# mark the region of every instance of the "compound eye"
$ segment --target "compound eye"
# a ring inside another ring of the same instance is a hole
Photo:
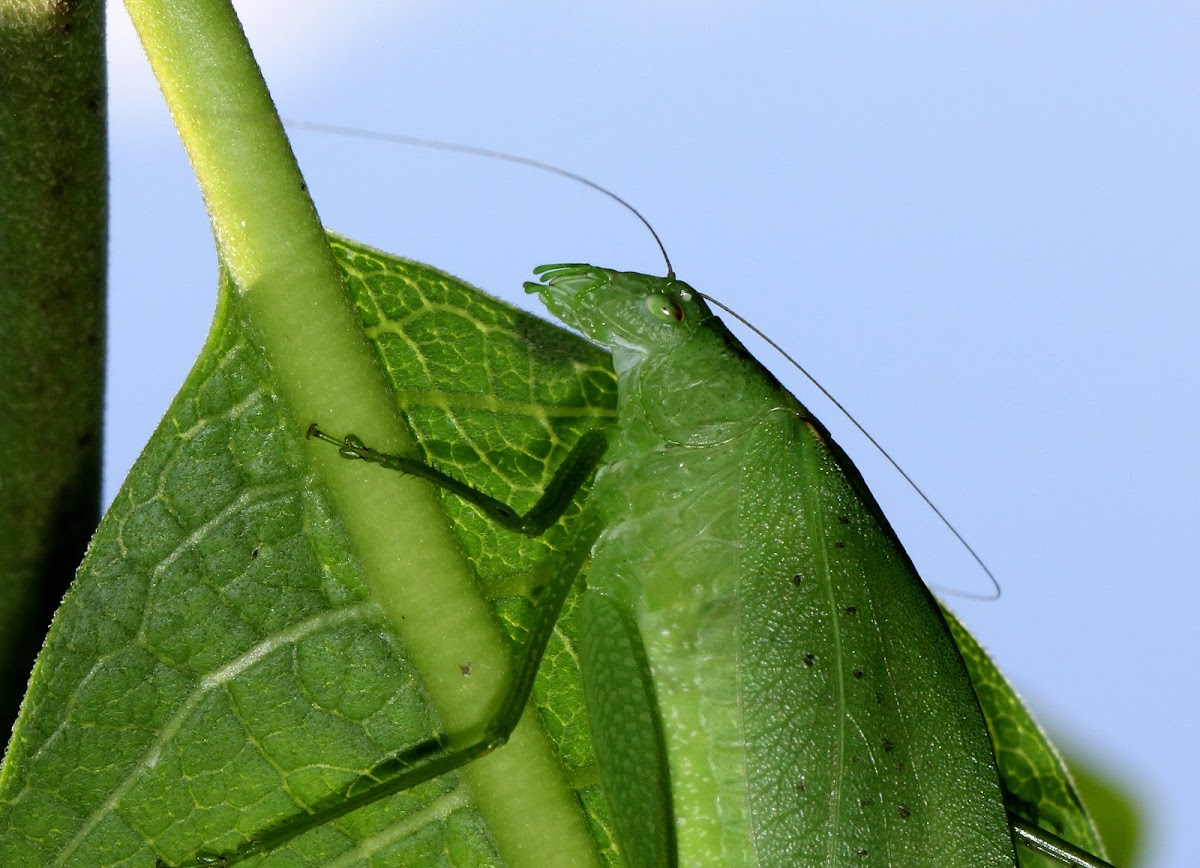
[[[683,310],[675,299],[665,295],[654,294],[646,297],[645,302],[648,311],[656,318],[669,323],[675,323],[682,322],[684,318]]]

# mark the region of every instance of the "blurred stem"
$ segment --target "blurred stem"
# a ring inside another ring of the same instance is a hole
[[[0,727],[7,731],[21,701],[30,669],[53,614],[77,568],[98,518],[102,421],[107,208],[107,167],[103,5],[99,0],[0,0],[0,257]]]

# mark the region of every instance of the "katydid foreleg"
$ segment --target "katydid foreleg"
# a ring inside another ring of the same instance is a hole
[[[598,752],[609,759],[600,769],[607,786],[619,788],[627,797],[611,804],[621,846],[629,865],[656,868],[676,863],[675,835],[665,749],[652,678],[637,624],[619,607],[601,595],[585,594],[582,604],[581,659],[589,711],[603,723],[591,726]],[[537,671],[571,586],[593,551],[597,539],[605,530],[597,513],[586,512],[539,598],[528,635],[517,653],[512,680],[501,706],[484,726],[482,735],[466,747],[444,750],[440,740],[427,742],[385,762],[389,772],[384,776],[379,768],[334,804],[261,836],[240,855],[271,850],[296,835],[371,803],[458,768],[503,745],[526,707]],[[524,514],[418,460],[374,450],[352,434],[338,440],[312,424],[307,436],[336,446],[343,457],[424,478],[472,504],[498,524],[514,532],[536,537],[555,523],[603,459],[610,438],[603,428],[586,433],[562,462],[535,505]]]
[[[473,488],[421,461],[410,457],[383,453],[366,445],[357,437],[351,434],[340,440],[325,434],[315,422],[308,429],[307,436],[337,446],[342,457],[376,464],[384,468],[423,478],[476,506],[495,523],[511,531],[528,536],[539,536],[558,520],[603,458],[607,445],[607,436],[602,429],[591,431],[581,437],[559,467],[534,506],[523,514],[519,514],[506,504]]]
[[[498,707],[463,746],[461,735],[443,734],[387,758],[342,793],[307,814],[261,832],[235,855],[221,857],[229,864],[270,851],[301,834],[379,800],[458,769],[505,744],[528,704],[533,682],[567,596],[589,554],[599,528],[590,531],[587,525],[578,528],[567,551],[557,560],[539,599],[526,638],[516,652],[511,681]],[[598,465],[607,447],[607,436],[603,428],[588,432],[575,444],[534,506],[523,514],[414,458],[378,452],[351,434],[339,440],[325,433],[314,423],[309,428],[306,436],[337,446],[342,457],[377,464],[384,468],[424,478],[472,504],[498,524],[514,532],[532,536],[540,535],[558,520]]]

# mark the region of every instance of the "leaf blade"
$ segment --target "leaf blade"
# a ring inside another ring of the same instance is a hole
[[[256,831],[341,791],[392,751],[430,736],[436,725],[415,668],[396,639],[336,501],[315,472],[301,433],[310,421],[293,419],[277,396],[269,367],[243,329],[227,284],[211,343],[107,516],[77,583],[56,621],[5,766],[0,853],[7,864],[149,864],[161,856],[173,863],[197,851],[228,852]],[[462,775],[451,775],[313,832],[254,863],[339,858],[417,847],[416,853],[458,853],[454,864],[497,863],[493,830],[474,807],[485,798],[464,795]],[[590,864],[608,843],[574,842],[563,848],[563,826],[540,798],[555,785],[527,787],[539,799],[533,843],[516,844],[536,854],[576,852],[561,864]],[[517,745],[490,774],[505,781],[521,779],[530,764]],[[578,816],[578,790],[557,785],[557,801]],[[513,811],[523,806],[492,787],[490,799]],[[448,827],[476,831],[464,841],[445,833]],[[154,701],[135,702],[137,688],[154,693]],[[389,828],[411,831],[403,840],[390,840]],[[45,782],[55,782],[45,799],[38,792]],[[488,774],[485,761],[467,774]]]
[[[1062,758],[1007,679],[957,617],[943,605],[942,610],[969,671],[989,730],[1005,790],[1012,798],[1009,808],[1028,820],[1102,858],[1107,858],[1106,849]],[[1021,868],[1051,868],[1059,863],[1020,847],[1018,851]]]

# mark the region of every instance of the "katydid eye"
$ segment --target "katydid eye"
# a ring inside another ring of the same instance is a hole
[[[676,300],[668,296],[655,294],[646,297],[645,302],[648,311],[657,318],[666,322],[674,323],[683,321],[684,317],[683,311]]]

